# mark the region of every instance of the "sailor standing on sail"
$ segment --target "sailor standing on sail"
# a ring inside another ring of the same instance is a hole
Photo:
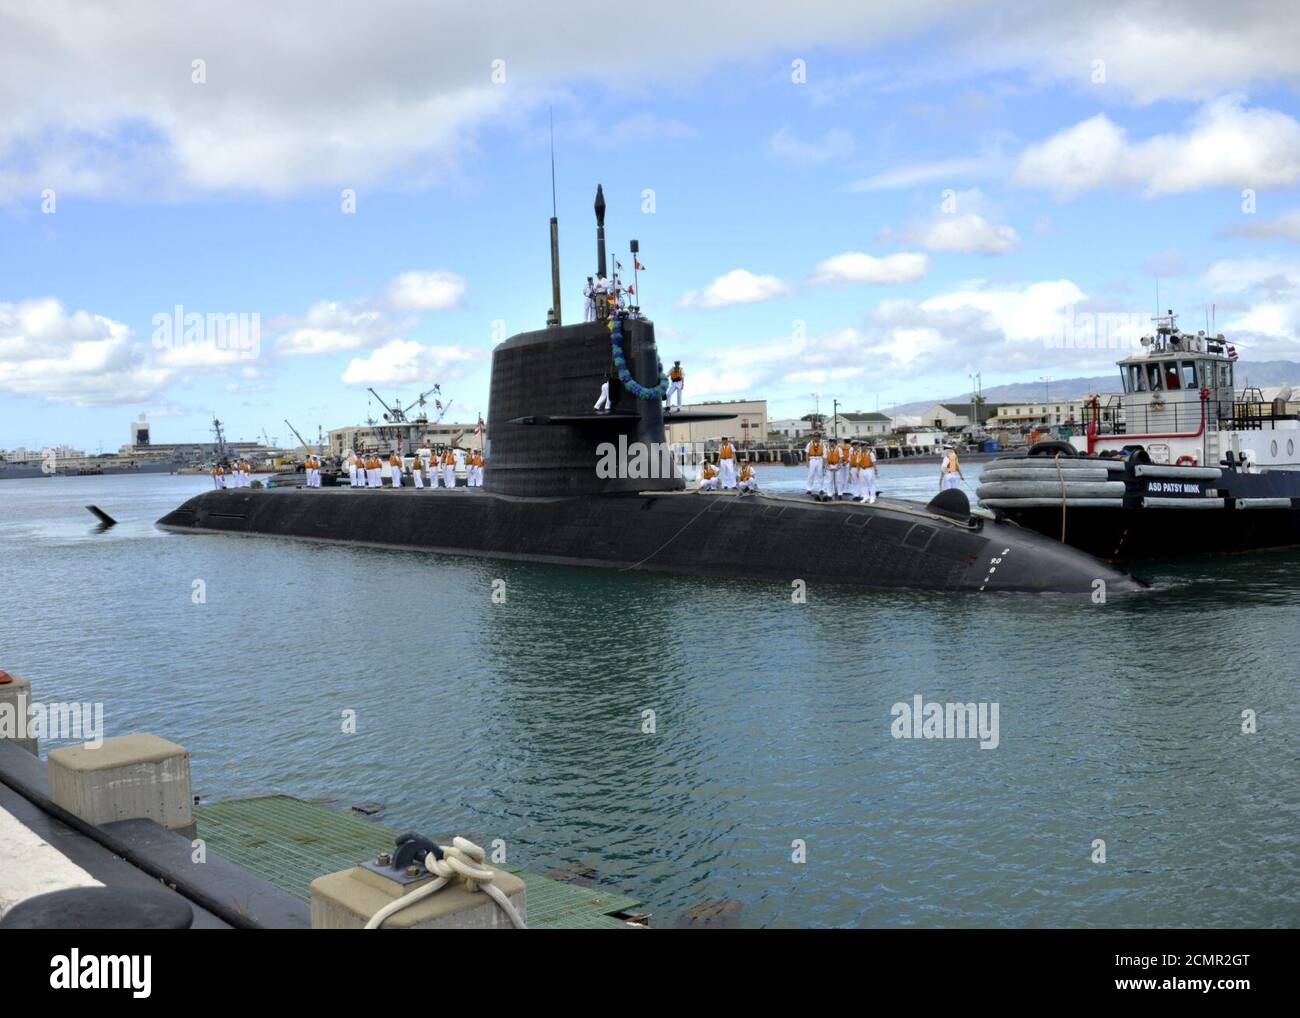
[[[675,393],[677,408],[680,412],[684,385],[684,372],[681,366],[681,362],[677,360],[669,372],[669,385],[664,398],[665,408],[669,408]]]
[[[821,493],[824,489],[824,480],[823,476],[826,448],[819,431],[814,431],[811,440],[805,448],[805,455],[808,466],[808,474],[806,486],[807,494]]]
[[[965,481],[964,475],[961,471],[957,454],[954,448],[950,446],[945,446],[940,468],[941,491],[957,487],[959,480]]]
[[[402,488],[402,457],[395,452],[390,455],[389,462],[391,484],[394,490]]]
[[[219,489],[224,488],[224,477],[220,463],[216,463],[211,472],[213,480],[214,489]]]
[[[735,449],[727,436],[723,436],[718,450],[719,464],[719,479],[721,487],[728,490],[735,489],[737,485],[736,468],[736,458]]]
[[[595,320],[595,294],[596,292],[592,277],[588,276],[583,290],[584,304],[584,321],[591,322]]]

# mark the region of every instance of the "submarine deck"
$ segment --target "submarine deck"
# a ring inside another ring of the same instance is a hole
[[[801,581],[875,588],[986,591],[1091,592],[1099,579],[1115,592],[1138,590],[1144,585],[1080,552],[1015,524],[976,517],[952,518],[915,501],[883,500],[871,505],[779,494],[682,491],[647,491],[610,494],[507,495],[484,489],[351,491],[344,488],[218,489],[195,497],[157,522],[162,529],[288,538],[631,571],[651,571],[786,583]]]

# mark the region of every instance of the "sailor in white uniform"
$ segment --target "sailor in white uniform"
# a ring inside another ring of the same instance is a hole
[[[584,321],[591,322],[595,320],[595,287],[591,276],[586,277],[586,283],[583,290],[584,304]]]
[[[669,372],[669,385],[664,398],[665,407],[669,408],[675,394],[677,408],[680,412],[684,385],[684,372],[679,361],[675,361]]]
[[[805,454],[808,466],[808,473],[806,487],[808,495],[819,494],[824,490],[824,467],[826,448],[826,443],[822,440],[820,431],[814,431],[812,438],[805,448]]]
[[[607,379],[602,383],[599,398],[593,406],[597,413],[608,413],[612,405],[610,395],[610,381]]]
[[[860,451],[859,470],[859,488],[858,493],[859,501],[873,505],[877,499],[876,483],[877,475],[877,460],[873,448],[864,442]]]
[[[727,436],[723,436],[719,448],[719,459],[718,464],[720,485],[724,489],[731,490],[737,487],[736,470],[736,458],[735,449]]]
[[[964,481],[964,476],[961,471],[957,453],[953,447],[945,446],[940,466],[941,475],[941,490],[947,490],[958,487],[959,480]]]

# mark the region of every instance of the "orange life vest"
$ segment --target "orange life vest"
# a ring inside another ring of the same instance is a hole
[[[729,443],[723,443],[719,449],[719,459],[734,459],[735,454],[734,449]]]
[[[705,463],[702,470],[702,476],[706,479],[711,479],[717,475],[717,469],[708,463]]]
[[[830,466],[838,466],[841,461],[841,453],[839,447],[831,445],[826,456],[826,463]]]
[[[950,450],[945,453],[945,458],[943,468],[943,473],[954,473],[959,471],[959,462],[955,450]]]
[[[873,450],[865,447],[862,449],[859,466],[864,469],[873,469],[876,465],[876,458]]]
[[[444,455],[442,461],[444,466],[455,466],[455,453],[449,450]]]
[[[820,457],[824,455],[823,444],[818,440],[811,441],[807,448],[807,455],[810,457]]]
[[[740,472],[739,479],[743,481],[751,479],[753,475],[752,467],[748,464],[743,465]]]
[[[391,454],[389,460],[390,466],[400,466],[401,462],[400,458],[395,454]]]
[[[670,372],[669,376],[672,381],[683,381],[683,370],[679,367],[674,367]]]

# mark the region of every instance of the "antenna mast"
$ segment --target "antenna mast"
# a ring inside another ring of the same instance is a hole
[[[550,113],[550,149],[553,213],[550,222],[550,238],[552,297],[552,305],[548,319],[548,326],[560,326],[562,321],[558,238],[558,226],[556,192],[553,120],[553,108]]]

